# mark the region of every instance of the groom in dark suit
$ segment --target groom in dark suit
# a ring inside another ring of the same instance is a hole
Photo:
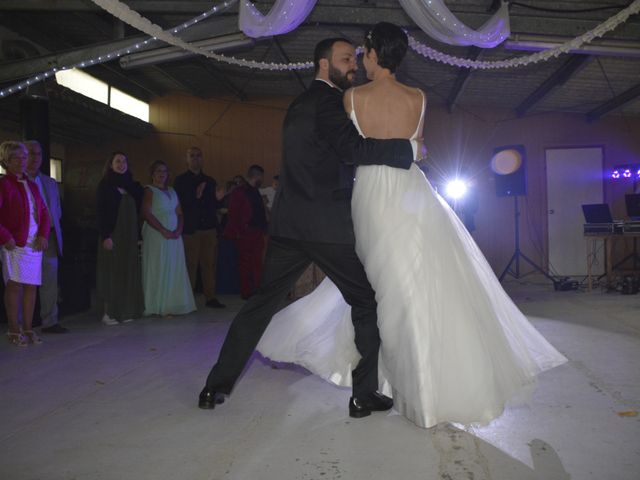
[[[270,225],[270,236],[260,289],[243,307],[232,322],[218,359],[208,376],[206,384],[199,397],[199,408],[212,409],[229,394],[273,316],[282,306],[284,299],[298,278],[312,262],[316,263],[336,285],[352,309],[352,319],[355,329],[355,344],[362,358],[352,373],[353,395],[348,406],[351,417],[364,417],[375,411],[388,410],[392,405],[391,399],[378,393],[378,354],[380,342],[377,320],[375,295],[355,251],[355,243],[350,204],[354,165],[379,164],[408,169],[415,158],[415,147],[409,140],[379,140],[362,138],[343,109],[343,90],[350,87],[357,68],[355,49],[347,39],[334,38],[321,41],[316,47],[314,57],[316,76],[308,90],[295,99],[289,108],[283,125],[283,162]]]

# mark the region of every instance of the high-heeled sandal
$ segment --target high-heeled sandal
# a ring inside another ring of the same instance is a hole
[[[8,332],[6,333],[9,343],[11,344],[20,347],[25,347],[27,346],[27,342],[23,336],[20,332],[15,333],[13,332]]]
[[[43,342],[36,333],[32,330],[24,330],[23,333],[24,338],[26,339],[27,343],[34,344],[42,344]]]

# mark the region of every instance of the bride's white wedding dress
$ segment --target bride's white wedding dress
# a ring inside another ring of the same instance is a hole
[[[444,421],[464,424],[487,423],[501,414],[507,402],[531,391],[538,373],[563,363],[567,360],[533,327],[505,292],[479,248],[445,200],[437,194],[415,163],[409,170],[380,166],[358,166],[352,201],[352,209],[357,251],[376,294],[381,344],[379,370],[381,391],[393,397],[395,410],[420,426],[429,427]],[[351,372],[360,358],[353,341],[354,334],[349,307],[334,284],[327,278],[312,293],[288,306],[274,317],[257,348],[264,356],[276,361],[295,363],[340,386],[351,386]],[[363,136],[353,107],[351,119]],[[413,138],[417,137],[422,118]]]

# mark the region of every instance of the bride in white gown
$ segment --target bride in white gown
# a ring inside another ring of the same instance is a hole
[[[379,371],[381,392],[392,396],[397,411],[421,427],[429,427],[444,421],[465,424],[486,423],[500,415],[509,401],[531,391],[538,373],[563,363],[567,360],[533,327],[504,291],[485,258],[454,212],[436,192],[416,165],[407,170],[376,166],[358,166],[352,201],[352,212],[356,237],[356,249],[376,294],[381,344]],[[350,386],[351,372],[360,357],[354,345],[350,308],[328,277],[314,292],[290,305],[274,317],[257,348],[264,356],[276,361],[297,363],[325,379],[342,386]],[[426,100],[422,92],[397,82],[393,73],[406,51],[406,35],[396,26],[380,22],[365,38],[364,64],[371,83],[345,93],[345,107],[362,136],[377,138],[417,138],[421,132]]]

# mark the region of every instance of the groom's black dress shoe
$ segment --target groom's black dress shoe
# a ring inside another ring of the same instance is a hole
[[[216,404],[220,404],[224,402],[224,396],[220,393],[206,387],[202,391],[199,396],[199,400],[198,404],[199,408],[204,409],[214,409]]]
[[[355,418],[361,418],[370,415],[372,411],[385,411],[391,409],[393,405],[393,400],[390,398],[377,392],[374,392],[370,394],[362,397],[351,397],[349,404],[349,416]]]

